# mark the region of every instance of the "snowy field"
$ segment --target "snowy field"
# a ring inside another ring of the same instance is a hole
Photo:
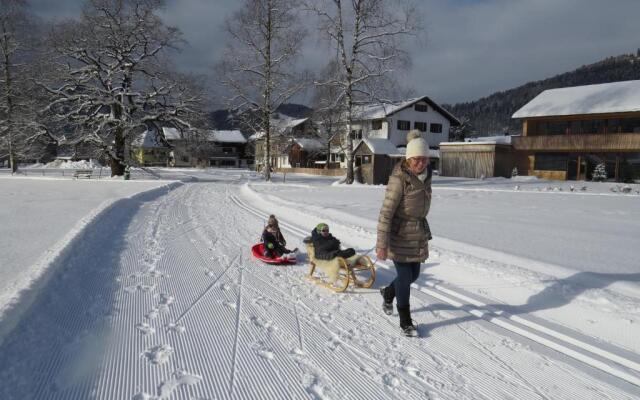
[[[636,250],[640,244],[640,196],[635,185],[625,194],[617,184],[584,183],[572,189],[569,183],[494,179],[482,181],[436,177],[429,219],[434,236],[429,257],[410,299],[421,338],[400,337],[397,317],[382,314],[378,289],[394,277],[389,263],[378,262],[378,277],[373,289],[352,289],[337,295],[306,280],[305,254],[301,241],[319,221],[326,221],[343,243],[373,256],[376,220],[385,187],[337,185],[335,179],[294,175],[275,175],[273,183],[265,183],[249,171],[152,169],[150,176],[174,181],[84,181],[0,178],[1,213],[0,276],[3,283],[15,278],[16,270],[30,270],[19,293],[12,285],[0,287],[2,299],[12,300],[0,323],[0,399],[224,399],[337,398],[460,399],[629,399],[640,397],[640,269]],[[250,245],[256,241],[269,212],[278,215],[290,245],[301,247],[298,266],[265,266],[250,257]]]

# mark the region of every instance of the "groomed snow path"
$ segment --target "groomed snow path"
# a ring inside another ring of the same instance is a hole
[[[257,262],[250,257],[250,245],[257,241],[264,219],[242,208],[237,182],[185,184],[163,196],[131,202],[102,216],[105,225],[85,233],[78,248],[62,261],[57,272],[0,348],[0,399],[12,399],[334,399],[630,399],[633,395],[610,382],[610,377],[499,329],[418,291],[413,291],[414,318],[421,322],[457,321],[420,338],[400,337],[396,314],[388,318],[381,312],[378,288],[351,290],[339,296],[304,279],[307,269],[303,259],[296,267],[272,267]],[[302,237],[285,232],[293,248]]]

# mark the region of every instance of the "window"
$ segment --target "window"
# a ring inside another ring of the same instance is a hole
[[[223,153],[227,154],[232,153],[234,152],[234,148],[232,147],[223,147],[222,149]]]
[[[371,162],[371,156],[369,155],[364,155],[362,159],[362,164],[370,164]]]
[[[633,119],[621,119],[621,129],[622,133],[636,133],[640,132],[640,119],[636,118],[631,118]]]
[[[535,153],[534,170],[557,171],[567,171],[568,154],[564,153]]]
[[[582,132],[582,121],[571,121],[570,124],[570,133],[573,134],[581,134]]]
[[[426,132],[427,130],[427,123],[425,122],[421,122],[418,121],[414,122],[414,129],[417,129],[423,132]]]
[[[362,129],[358,129],[360,130],[352,130],[351,133],[351,138],[354,140],[362,139]]]
[[[398,120],[397,123],[397,129],[400,130],[410,130],[410,121]]]
[[[378,130],[382,129],[382,125],[383,121],[382,119],[372,120],[372,130]]]
[[[442,124],[436,123],[431,123],[430,130],[431,133],[442,133]]]
[[[346,154],[342,153],[340,155],[340,162],[344,162],[345,160],[345,155]]]
[[[607,120],[607,133],[620,133],[621,131],[621,121],[618,119],[609,119],[611,120]]]
[[[549,122],[547,126],[547,130],[549,135],[562,135],[566,134],[566,131],[568,126],[567,122]]]
[[[414,105],[414,107],[415,111],[422,112],[428,112],[428,106],[425,104],[418,103]]]

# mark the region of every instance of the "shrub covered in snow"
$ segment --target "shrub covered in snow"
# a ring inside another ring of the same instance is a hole
[[[606,180],[607,176],[606,167],[604,163],[599,163],[595,168],[593,173],[592,178],[593,181],[602,182]]]

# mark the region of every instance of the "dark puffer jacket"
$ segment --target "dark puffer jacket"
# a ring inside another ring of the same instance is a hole
[[[431,238],[431,233],[426,217],[430,209],[431,197],[431,171],[429,167],[427,176],[424,182],[408,170],[403,162],[396,165],[389,179],[382,207],[379,215],[377,231],[377,248],[387,249],[389,258],[395,261],[404,262],[424,262],[428,257],[428,242]]]
[[[341,256],[340,243],[338,239],[334,237],[330,234],[325,237],[314,228],[311,235],[311,239],[314,246],[315,256],[317,259],[324,260],[330,260],[338,256]]]

